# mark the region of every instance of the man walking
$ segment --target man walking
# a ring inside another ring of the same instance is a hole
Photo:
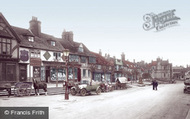
[[[153,90],[157,90],[158,82],[155,80],[154,79],[152,83],[153,87]]]

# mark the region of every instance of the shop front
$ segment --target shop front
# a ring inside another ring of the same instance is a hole
[[[43,67],[41,67],[41,79],[46,82],[48,83],[49,82],[54,82],[59,81],[57,82],[62,82],[66,80],[66,68],[65,63],[61,62],[53,62],[43,61]],[[68,80],[71,81],[76,81],[74,82],[80,81],[80,67],[77,65],[68,65]]]

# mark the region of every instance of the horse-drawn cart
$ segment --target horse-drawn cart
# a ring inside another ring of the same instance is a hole
[[[11,84],[10,83],[2,82],[0,84],[0,90],[6,90],[8,93],[8,98],[11,94]]]
[[[184,93],[190,93],[190,79],[186,79],[184,82],[185,86],[184,89]]]
[[[115,86],[116,90],[119,89],[126,89],[127,87],[127,78],[125,77],[118,77],[116,80],[116,85]]]
[[[18,82],[15,84],[14,91],[14,95],[17,96],[30,96],[32,88],[32,82]]]

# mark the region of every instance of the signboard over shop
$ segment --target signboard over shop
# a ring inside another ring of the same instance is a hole
[[[37,58],[30,58],[30,65],[33,66],[41,66],[41,59]]]

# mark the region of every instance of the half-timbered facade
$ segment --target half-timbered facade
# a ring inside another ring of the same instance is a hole
[[[19,69],[20,65],[19,64],[19,57],[20,53],[19,52],[19,47],[20,39],[19,37],[12,28],[8,22],[5,18],[1,12],[0,15],[0,82],[8,82],[12,83],[16,82],[20,80]]]

